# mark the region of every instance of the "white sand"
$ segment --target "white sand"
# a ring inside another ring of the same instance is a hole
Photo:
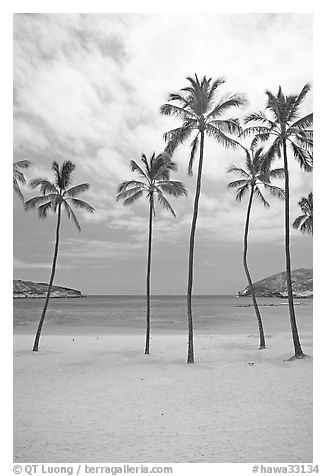
[[[14,461],[19,462],[233,462],[312,462],[312,358],[291,362],[283,361],[292,355],[291,335],[279,334],[267,339],[268,350],[257,351],[258,338],[243,336],[195,336],[196,364],[185,365],[186,341],[185,336],[153,336],[151,343],[151,355],[145,356],[143,352],[144,336],[84,336],[80,337],[46,336],[41,338],[39,354],[31,351],[33,336],[14,336]],[[301,335],[304,351],[312,356],[312,334]]]

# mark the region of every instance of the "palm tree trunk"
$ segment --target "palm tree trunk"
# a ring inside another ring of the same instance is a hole
[[[254,192],[254,188],[255,187],[251,186],[250,198],[249,199],[246,220],[245,227],[244,240],[243,259],[243,263],[244,269],[246,274],[253,303],[258,323],[260,339],[260,345],[259,349],[266,349],[265,339],[262,320],[261,317],[252,281],[247,262],[248,239],[250,216]]]
[[[204,133],[205,132],[201,131],[200,140],[200,152],[198,168],[197,179],[196,191],[194,203],[192,223],[190,236],[189,259],[188,278],[187,301],[188,327],[188,350],[187,363],[194,363],[193,329],[192,308],[192,296],[193,274],[194,248],[195,240],[195,236],[196,226],[198,214],[199,200],[201,187],[201,182],[203,161],[204,139]]]
[[[55,248],[54,253],[51,274],[48,289],[43,309],[39,323],[33,347],[33,351],[38,351],[40,337],[48,305],[51,291],[55,274],[56,264],[58,254],[59,242],[59,237],[61,218],[61,204],[59,204],[58,209],[57,221],[56,234]]]
[[[283,154],[284,164],[285,186],[285,247],[286,269],[287,284],[288,298],[288,302],[292,335],[295,353],[294,358],[303,358],[304,356],[301,346],[297,327],[294,307],[293,298],[293,294],[291,274],[291,267],[290,244],[290,228],[289,205],[289,176],[287,156],[286,143],[285,139],[283,139]]]
[[[150,338],[150,280],[151,264],[152,242],[152,232],[153,210],[153,197],[151,194],[150,199],[150,203],[149,224],[148,247],[147,272],[147,284],[146,288],[147,296],[147,320],[146,335],[145,350],[145,354],[149,354]]]

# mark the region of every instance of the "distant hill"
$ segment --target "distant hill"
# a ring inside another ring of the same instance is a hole
[[[30,281],[14,280],[13,283],[13,298],[32,298],[45,297],[48,289],[48,284],[44,283],[38,283]],[[60,298],[67,297],[82,297],[81,292],[77,290],[58,286],[53,286],[52,288],[50,297]]]
[[[286,273],[282,272],[263,279],[253,284],[255,293],[257,296],[270,297],[287,297],[287,292]],[[313,297],[313,270],[301,268],[302,269],[292,270],[292,282],[294,297],[299,298],[309,298]],[[239,291],[238,296],[250,296],[249,285],[243,291]]]

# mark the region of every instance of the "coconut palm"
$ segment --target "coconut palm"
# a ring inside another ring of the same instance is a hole
[[[302,197],[298,204],[300,207],[303,214],[297,217],[293,223],[293,227],[300,230],[302,233],[306,233],[313,235],[313,194],[309,193],[308,197]]]
[[[55,178],[53,183],[46,178],[35,178],[29,183],[32,189],[39,188],[42,195],[34,197],[25,202],[25,210],[37,208],[39,217],[43,219],[47,218],[48,212],[51,211],[57,215],[56,235],[54,253],[49,284],[43,309],[39,323],[33,347],[33,351],[38,351],[40,338],[43,325],[49,301],[55,274],[59,245],[61,219],[62,211],[64,210],[68,218],[72,220],[79,232],[81,228],[71,205],[75,207],[92,213],[96,210],[87,203],[75,197],[89,189],[89,183],[84,183],[70,187],[72,179],[72,173],[76,166],[70,161],[65,161],[61,166],[55,161],[53,161],[52,168]]]
[[[21,169],[26,169],[32,166],[32,162],[28,160],[22,160],[13,163],[13,188],[14,190],[22,201],[24,202],[24,197],[21,191],[19,183],[20,184],[25,184],[26,180],[24,174]]]
[[[251,210],[254,197],[256,197],[264,206],[269,208],[270,205],[264,196],[261,189],[263,188],[271,194],[280,198],[284,198],[284,190],[279,187],[275,186],[270,183],[271,178],[278,178],[283,177],[284,173],[283,169],[276,169],[270,170],[268,174],[262,169],[263,157],[263,148],[256,148],[255,145],[248,149],[243,147],[245,154],[245,164],[244,168],[233,166],[228,170],[228,173],[234,173],[241,177],[241,178],[228,184],[228,188],[237,188],[236,200],[241,202],[246,193],[249,192],[249,197],[245,225],[244,231],[243,252],[243,264],[249,287],[258,323],[260,342],[260,349],[265,349],[266,345],[262,320],[256,298],[252,280],[247,262],[248,238]]]
[[[271,162],[276,158],[282,158],[284,166],[285,187],[285,256],[287,279],[288,300],[291,328],[295,354],[292,359],[305,357],[301,345],[296,320],[293,299],[293,293],[291,277],[290,232],[290,220],[289,216],[290,202],[290,186],[288,160],[288,146],[302,169],[308,172],[312,170],[313,164],[312,147],[313,149],[313,133],[312,129],[313,119],[313,113],[309,114],[303,117],[299,117],[299,109],[310,88],[309,84],[306,84],[298,95],[285,96],[280,86],[276,95],[266,89],[267,100],[266,113],[262,111],[248,115],[245,120],[247,124],[252,122],[258,124],[247,128],[243,133],[244,136],[253,133],[255,134],[255,141],[271,141],[269,151],[266,155],[265,166],[266,171],[271,166]]]
[[[131,170],[139,175],[142,180],[132,180],[122,182],[118,188],[117,201],[122,200],[125,206],[133,204],[135,201],[144,196],[148,199],[149,207],[148,247],[146,289],[147,301],[145,354],[149,354],[150,344],[150,286],[151,264],[153,221],[153,217],[155,217],[155,200],[160,205],[171,213],[175,217],[176,215],[168,200],[166,199],[165,194],[175,197],[186,196],[187,192],[182,182],[170,180],[170,172],[176,170],[176,164],[172,162],[167,154],[159,154],[157,157],[154,152],[149,160],[144,153],[141,157],[141,166],[133,160],[130,163]]]
[[[216,97],[217,90],[225,81],[220,78],[213,80],[204,76],[200,81],[196,74],[194,78],[190,77],[186,78],[189,84],[179,92],[170,94],[168,103],[161,106],[160,111],[163,115],[175,117],[183,122],[181,126],[165,133],[164,137],[167,144],[166,151],[172,154],[178,146],[182,144],[194,134],[191,144],[191,149],[188,167],[188,174],[192,176],[194,160],[199,148],[199,158],[196,189],[190,237],[187,297],[188,333],[188,350],[187,363],[194,363],[192,302],[193,270],[195,236],[199,205],[204,154],[204,141],[206,136],[215,139],[221,146],[234,148],[238,147],[238,142],[230,138],[228,134],[241,132],[238,119],[231,118],[223,119],[224,113],[233,107],[239,107],[245,103],[244,97],[239,94],[228,94],[218,99]]]

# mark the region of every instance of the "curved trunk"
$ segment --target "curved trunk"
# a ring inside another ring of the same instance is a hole
[[[145,350],[145,354],[149,354],[150,338],[150,282],[151,262],[152,240],[152,232],[153,210],[153,197],[151,194],[150,200],[149,223],[148,247],[147,271],[146,291],[147,295],[147,316],[146,323],[147,321],[146,333]]]
[[[56,264],[58,252],[59,244],[59,237],[61,218],[61,204],[59,204],[58,209],[57,223],[56,230],[56,237],[54,254],[53,258],[51,274],[47,293],[44,305],[34,342],[33,351],[38,351],[40,337],[48,305],[50,297],[52,287],[55,274]]]
[[[290,229],[289,206],[289,176],[287,156],[286,143],[284,138],[283,143],[284,174],[285,176],[285,247],[286,269],[287,284],[288,296],[288,302],[292,335],[295,353],[294,358],[300,358],[304,357],[300,342],[296,321],[293,299],[293,294],[291,274],[290,240]]]
[[[260,339],[260,349],[265,349],[266,347],[264,334],[263,325],[258,305],[256,298],[254,289],[252,281],[247,262],[248,238],[250,217],[252,202],[253,200],[254,188],[255,187],[251,186],[250,198],[249,199],[246,219],[244,237],[243,260],[243,264],[247,279],[250,290],[255,311],[258,323]]]
[[[188,350],[187,363],[194,363],[193,329],[192,308],[192,296],[193,274],[194,248],[196,226],[198,214],[199,201],[201,186],[201,182],[203,161],[204,139],[204,132],[201,132],[200,141],[200,152],[198,168],[197,179],[196,191],[194,203],[193,214],[190,237],[189,258],[188,278],[187,299],[188,330]]]

